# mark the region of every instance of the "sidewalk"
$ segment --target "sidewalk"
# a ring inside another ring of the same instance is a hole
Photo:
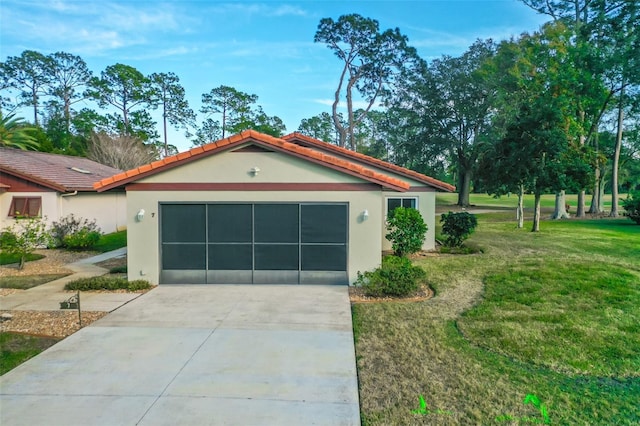
[[[126,256],[127,251],[126,247],[88,258],[66,265],[74,273],[66,277],[23,291],[6,296],[0,298],[0,310],[26,310],[47,311],[60,309],[60,303],[76,293],[63,290],[68,282],[78,279],[100,275],[107,273],[106,269],[94,265],[108,259]],[[81,292],[80,299],[82,311],[95,311],[110,312],[141,295],[137,293],[105,293]]]

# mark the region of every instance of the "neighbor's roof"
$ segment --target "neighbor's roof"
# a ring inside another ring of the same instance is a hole
[[[60,192],[79,191],[94,191],[93,183],[104,178],[121,172],[121,170],[101,164],[83,157],[71,156],[23,150],[0,146],[0,173],[9,174]]]
[[[367,168],[355,163],[288,142],[282,139],[251,130],[248,130],[236,135],[192,149],[116,175],[102,180],[94,184],[94,188],[100,192],[117,187],[180,165],[208,156],[217,152],[225,151],[249,142],[272,150],[286,153],[363,179],[401,192],[408,190],[410,186],[407,182]]]
[[[350,157],[361,162],[375,166],[415,180],[445,191],[453,192],[457,189],[454,186],[431,177],[397,165],[369,156],[334,145],[328,143],[296,132],[282,137],[282,139],[308,147],[314,147],[326,150],[343,156]]]

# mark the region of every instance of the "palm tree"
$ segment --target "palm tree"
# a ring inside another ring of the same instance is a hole
[[[30,133],[31,127],[26,123],[25,123],[23,118],[14,118],[15,114],[10,114],[5,117],[0,110],[0,146],[14,147],[24,150],[36,150],[39,148],[39,144],[35,138]]]

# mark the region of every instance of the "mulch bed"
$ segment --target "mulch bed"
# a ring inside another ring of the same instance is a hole
[[[7,313],[13,316],[11,319],[0,321],[0,332],[15,332],[32,335],[62,338],[66,337],[74,333],[80,329],[77,310],[43,311],[35,311],[1,310],[0,315]],[[108,312],[103,312],[81,311],[83,328],[84,327],[105,316]]]
[[[365,295],[364,291],[361,287],[349,286],[349,297],[351,303],[370,303],[393,302],[418,302],[427,300],[433,297],[434,293],[432,289],[426,286],[422,288],[415,294],[411,296],[402,298],[398,297],[372,297]]]

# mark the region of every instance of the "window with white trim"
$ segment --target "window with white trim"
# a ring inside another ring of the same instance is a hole
[[[396,198],[387,198],[387,216],[394,211],[397,207],[412,208],[417,209],[418,205],[418,201],[417,197],[400,197]]]
[[[10,206],[8,214],[9,217],[20,218],[37,217],[41,217],[41,212],[42,202],[41,197],[13,197]]]

